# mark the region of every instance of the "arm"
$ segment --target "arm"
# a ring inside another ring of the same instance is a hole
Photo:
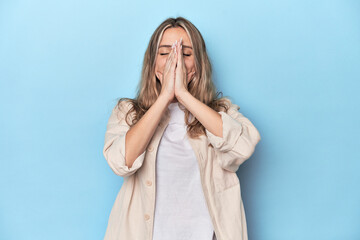
[[[121,102],[119,110],[116,105],[113,109],[107,125],[107,129],[105,135],[105,142],[103,150],[103,154],[113,172],[117,175],[125,177],[133,174],[142,166],[144,159],[147,147],[157,127],[163,113],[164,113],[169,102],[160,95],[155,102],[137,123],[130,128],[125,119],[126,114],[131,107],[129,102]]]
[[[257,144],[261,139],[259,132],[251,122],[250,120],[245,117],[242,113],[238,112],[239,106],[235,104],[231,104],[231,106],[227,113],[223,112],[220,112],[223,124],[222,137],[217,136],[212,133],[206,129],[205,131],[210,142],[213,146],[219,156],[221,167],[227,170],[232,172],[236,172],[241,164],[246,160],[250,158],[254,151]]]
[[[229,101],[230,108],[227,113],[221,111],[217,112],[198,100],[189,93],[187,91],[181,95],[182,103],[203,125],[205,128],[206,134],[209,141],[212,145],[219,156],[220,166],[224,169],[232,172],[236,172],[241,164],[250,157],[253,153],[257,144],[261,139],[259,132],[251,122],[239,112],[239,105],[233,104]]]

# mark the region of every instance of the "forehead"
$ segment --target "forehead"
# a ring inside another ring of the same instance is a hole
[[[162,48],[171,48],[172,44],[177,40],[180,41],[180,38],[182,38],[183,46],[183,48],[187,48],[192,49],[192,45],[189,37],[184,29],[180,27],[176,27],[178,28],[169,28],[164,31],[162,38],[160,42],[159,49]]]

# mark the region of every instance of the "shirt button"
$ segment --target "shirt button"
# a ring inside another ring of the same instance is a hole
[[[144,215],[145,220],[149,220],[150,218],[151,217],[147,214]]]
[[[149,187],[150,186],[152,185],[152,181],[148,180],[147,179],[146,183]]]
[[[153,146],[151,146],[147,149],[150,151],[153,151]]]

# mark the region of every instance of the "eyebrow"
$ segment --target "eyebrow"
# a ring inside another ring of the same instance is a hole
[[[160,45],[159,48],[163,47],[167,47],[170,48],[173,46],[171,45]],[[191,46],[183,45],[181,46],[184,48],[188,48],[192,49],[192,47]]]

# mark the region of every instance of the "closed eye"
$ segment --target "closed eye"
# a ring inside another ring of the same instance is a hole
[[[168,55],[168,53],[160,53],[160,55]],[[191,56],[191,54],[182,54],[186,56]]]

